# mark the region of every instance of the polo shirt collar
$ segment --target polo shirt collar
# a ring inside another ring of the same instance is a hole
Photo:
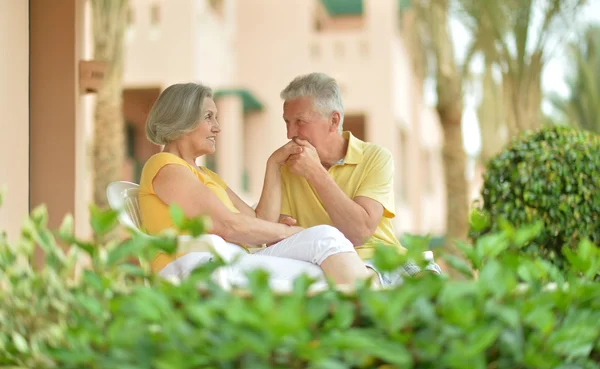
[[[359,164],[363,159],[363,141],[353,136],[350,131],[343,131],[342,136],[346,139],[348,139],[348,146],[347,151],[345,156],[342,160],[342,164]]]

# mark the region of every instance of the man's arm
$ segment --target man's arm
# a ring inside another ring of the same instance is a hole
[[[334,225],[337,228],[356,246],[364,244],[374,233],[383,215],[384,207],[378,202],[370,198],[361,196],[351,199],[345,194],[323,167],[323,173],[308,176],[307,179],[315,189]]]
[[[391,188],[389,174],[393,175],[393,164],[390,157],[386,158],[378,158],[377,166],[372,173],[368,173],[365,177],[370,178],[362,184],[357,195],[354,199],[349,198],[334,181],[321,163],[315,149],[307,141],[299,140],[304,149],[302,153],[290,156],[289,163],[292,172],[305,178],[315,189],[334,225],[356,246],[364,244],[366,240],[373,235],[384,213],[384,205],[375,199],[383,192],[387,193]],[[392,164],[392,171],[387,167]],[[372,193],[378,195],[373,197]]]

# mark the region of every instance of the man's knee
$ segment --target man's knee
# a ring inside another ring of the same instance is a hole
[[[317,258],[321,261],[325,258],[335,254],[348,252],[357,253],[353,245],[343,234],[343,233],[336,228],[328,225],[319,225],[307,229],[312,237],[314,237],[314,244],[317,249],[316,254],[321,256]]]

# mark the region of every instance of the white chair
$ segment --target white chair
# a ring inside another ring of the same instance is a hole
[[[106,193],[109,205],[112,209],[119,212],[118,219],[122,225],[142,233],[142,225],[138,199],[139,185],[131,182],[121,181],[110,183],[107,188]]]
[[[124,181],[111,182],[107,188],[106,193],[109,205],[112,209],[118,212],[118,219],[120,224],[141,234],[146,234],[143,229],[138,197],[139,191],[139,185],[135,183]],[[211,252],[211,248],[214,240],[210,235],[205,235],[195,238],[188,235],[178,235],[178,252]],[[140,263],[145,270],[150,270],[149,266],[140,259]]]

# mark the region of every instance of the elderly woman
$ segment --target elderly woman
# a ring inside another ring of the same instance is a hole
[[[305,229],[289,224],[275,223],[261,219],[261,209],[267,212],[278,203],[262,201],[266,194],[281,190],[280,168],[291,154],[300,152],[301,148],[296,145],[286,145],[273,153],[268,161],[263,192],[256,211],[241,200],[223,181],[216,173],[196,165],[196,158],[215,152],[217,137],[221,129],[217,120],[217,111],[210,88],[194,83],[172,85],[162,92],[149,113],[146,124],[146,132],[149,140],[158,145],[164,145],[162,152],[152,156],[145,164],[141,176],[139,198],[143,225],[148,233],[154,234],[173,226],[169,213],[169,205],[176,204],[190,217],[205,215],[211,218],[211,227],[208,232],[224,242],[216,242],[216,252],[220,254],[241,254],[240,265],[247,270],[255,266],[266,266],[271,272],[273,278],[292,278],[305,272],[314,275],[314,265],[319,266],[326,276],[338,284],[352,284],[358,280],[368,278],[369,274],[350,241],[334,227],[322,225]],[[192,252],[173,256],[159,253],[152,263],[152,270],[166,275],[179,268],[191,268],[207,260],[206,253]],[[251,254],[247,251],[251,245],[271,245]]]

